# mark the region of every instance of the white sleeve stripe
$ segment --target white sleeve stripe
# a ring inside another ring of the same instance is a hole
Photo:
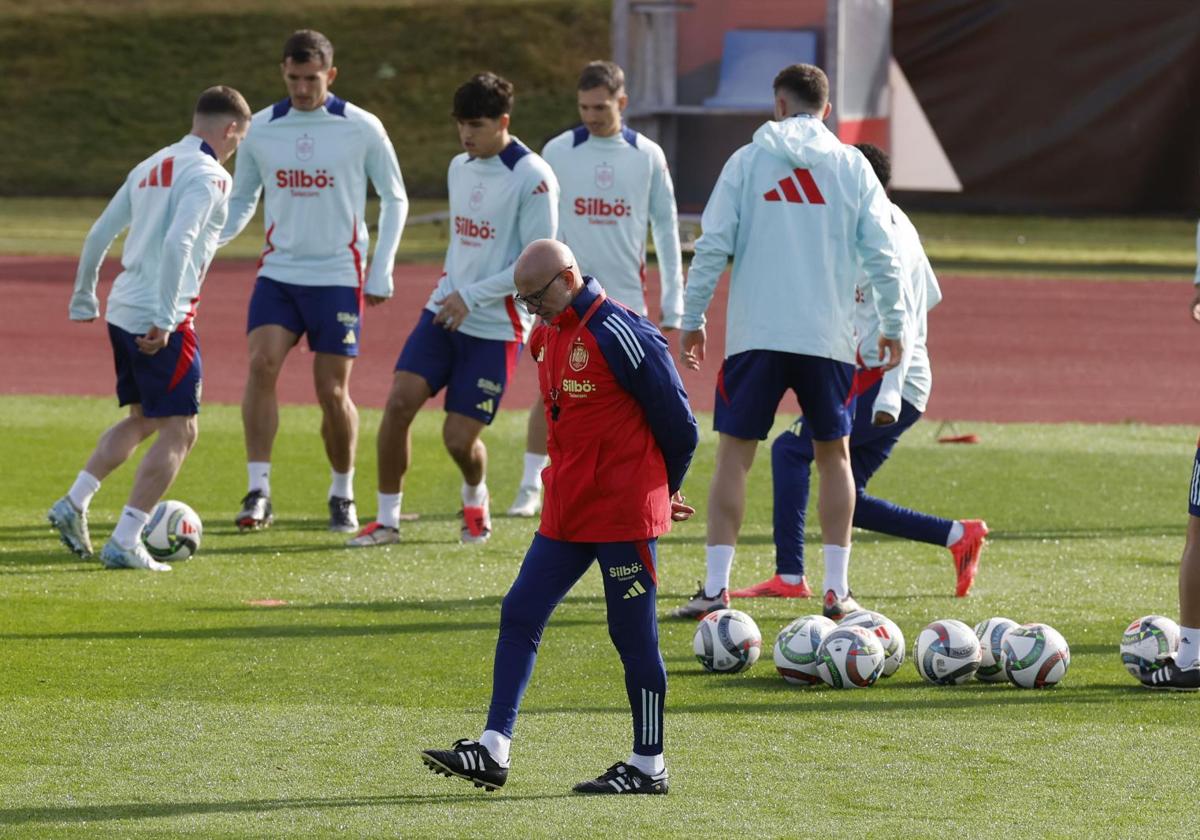
[[[615,317],[610,317],[603,322],[603,326],[607,329],[618,339],[635,368],[639,366],[645,354],[640,344],[628,326],[622,323]]]

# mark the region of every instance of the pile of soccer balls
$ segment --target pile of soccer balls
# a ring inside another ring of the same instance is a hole
[[[1025,689],[1055,686],[1064,678],[1070,663],[1070,649],[1063,636],[1047,624],[1021,624],[999,616],[979,623],[973,630],[961,621],[949,619],[932,622],[919,632],[913,658],[917,670],[924,679],[936,685],[960,685],[973,677],[984,682],[1010,682]],[[798,617],[780,631],[773,651],[777,670],[786,682],[801,685],[825,684],[835,688],[864,688],[896,673],[906,657],[906,639],[898,626],[883,614],[865,609],[848,614],[838,623],[818,614]],[[740,610],[724,609],[710,613],[699,623],[692,647],[703,668],[716,673],[735,673],[750,668],[760,656],[762,636],[752,618]]]

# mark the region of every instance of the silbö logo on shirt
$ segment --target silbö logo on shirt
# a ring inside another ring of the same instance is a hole
[[[293,196],[302,195],[317,195],[320,190],[334,188],[335,178],[324,169],[318,169],[311,173],[304,169],[279,169],[276,173],[276,186],[281,189],[290,189]]]
[[[464,244],[478,246],[479,242],[472,242],[468,240],[490,240],[496,238],[498,231],[486,220],[478,222],[468,217],[456,216],[454,220],[454,226],[455,234],[463,238]]]
[[[574,204],[574,213],[578,216],[590,216],[593,223],[615,223],[611,221],[596,221],[597,219],[604,220],[610,220],[623,218],[632,215],[632,208],[624,198],[617,198],[610,200],[598,197],[581,197],[576,198]]]

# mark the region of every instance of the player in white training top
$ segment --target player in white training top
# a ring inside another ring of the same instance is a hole
[[[195,107],[190,134],[136,165],[86,236],[68,312],[72,321],[92,322],[100,314],[95,292],[103,258],[120,231],[130,228],[122,253],[123,270],[114,283],[108,298],[106,318],[116,371],[118,404],[129,407],[129,416],[107,429],[68,493],[53,505],[47,517],[69,549],[85,559],[93,555],[86,512],[102,481],[129,458],[143,441],[157,433],[157,439],[142,458],[126,505],[99,558],[106,567],[169,571],[171,567],[153,559],[141,543],[141,534],[155,505],[172,483],[197,438],[201,382],[201,359],[193,322],[201,287],[226,217],[231,178],[221,164],[235,152],[250,126],[251,112],[240,92],[220,85],[204,91]]]
[[[652,229],[660,271],[661,289],[658,319],[663,332],[679,327],[683,305],[683,283],[677,214],[672,180],[661,147],[622,123],[622,115],[628,103],[623,70],[610,61],[593,61],[584,67],[576,88],[581,125],[549,141],[541,152],[556,174],[561,188],[558,238],[569,245],[579,260],[582,273],[599,279],[610,298],[645,316],[649,315],[645,292],[646,226]],[[546,421],[542,406],[536,403],[530,410],[523,475],[515,500],[507,512],[511,516],[535,517],[541,507],[541,471],[546,465]]]
[[[492,421],[534,319],[515,299],[514,264],[526,244],[538,239],[555,238],[558,216],[558,184],[549,165],[508,132],[514,92],[510,83],[492,73],[482,73],[457,88],[452,107],[464,153],[453,158],[448,170],[451,233],[441,278],[400,354],[378,437],[378,516],[347,544],[361,548],[399,542],[398,528],[403,480],[411,459],[410,425],[424,402],[446,388],[443,442],[463,474],[461,541],[484,542],[491,533],[486,477],[487,452],[480,435]]]
[[[394,259],[409,206],[395,151],[380,121],[373,115],[335,96],[329,89],[337,75],[331,42],[321,33],[301,29],[284,43],[282,73],[289,97],[257,114],[236,168],[228,222],[221,241],[238,236],[254,214],[260,193],[265,195],[265,241],[248,315],[249,370],[242,406],[249,486],[235,523],[243,530],[269,526],[273,518],[270,490],[270,460],[278,423],[276,382],[286,356],[305,333],[313,355],[313,379],[323,418],[321,432],[332,475],[328,498],[331,531],[352,532],[358,528],[352,483],[359,415],[349,393],[351,369],[359,347],[363,304],[376,305],[391,297]],[[365,214],[368,179],[381,199],[374,261],[367,267],[369,237]]]

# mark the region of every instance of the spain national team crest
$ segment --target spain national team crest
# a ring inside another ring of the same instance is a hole
[[[469,205],[472,210],[479,210],[483,203],[486,192],[483,184],[477,184],[471,191],[469,201]]]
[[[306,134],[304,134],[296,140],[295,149],[296,156],[299,161],[307,161],[311,160],[315,152],[315,142],[313,138]]]
[[[613,167],[605,162],[595,167],[595,181],[598,188],[603,189],[608,189],[613,186],[615,178],[615,172]]]
[[[576,372],[581,372],[587,366],[589,359],[589,354],[585,345],[580,342],[576,342],[572,347],[568,362],[572,370]]]

